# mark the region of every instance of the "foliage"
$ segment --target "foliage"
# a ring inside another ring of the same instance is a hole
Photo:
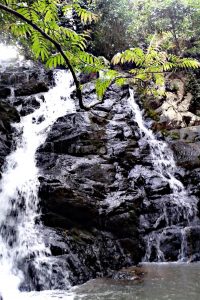
[[[166,48],[177,54],[181,54],[189,48],[193,47],[193,39],[198,40],[200,31],[199,30],[200,4],[199,0],[164,0],[166,1],[158,0],[151,0],[149,1],[145,0],[135,0],[133,5],[135,9],[134,11],[135,15],[132,17],[136,20],[129,25],[129,31],[134,34],[134,38],[137,42],[145,41],[147,42],[148,40],[155,31],[160,32],[171,32],[171,43],[166,44]],[[139,31],[140,33],[140,38],[137,37]],[[140,9],[140,13],[138,16],[137,13]]]
[[[95,48],[98,54],[108,56],[113,55],[113,49],[116,49],[116,52],[122,51],[130,47],[137,47],[146,48],[155,32],[171,32],[171,37],[163,46],[165,50],[169,50],[176,55],[191,54],[197,54],[200,50],[200,0],[136,0],[132,1],[126,0],[96,0],[96,9],[98,13],[102,14],[102,19],[96,24],[95,43],[94,41]]]
[[[11,32],[13,36],[23,44],[26,44],[28,39],[28,45],[34,57],[45,63],[49,67],[57,67],[59,66],[68,67],[72,73],[77,89],[77,94],[81,102],[81,94],[80,85],[75,73],[90,66],[94,69],[98,70],[104,67],[103,61],[86,52],[87,41],[89,36],[89,32],[83,32],[79,34],[70,27],[65,27],[61,21],[60,23],[60,15],[63,15],[70,20],[72,17],[72,13],[75,11],[83,24],[97,21],[97,15],[92,12],[87,10],[81,6],[82,1],[76,0],[71,1],[70,3],[62,0],[46,0],[26,1],[8,0],[6,1],[0,0],[0,6],[3,23],[2,21],[3,32]],[[79,104],[83,107],[82,103]]]
[[[155,34],[151,40],[150,44],[146,51],[141,48],[131,48],[115,55],[112,60],[113,65],[128,63],[133,65],[128,74],[124,74],[112,69],[112,66],[105,62],[105,59],[101,57],[98,58],[92,54],[86,51],[89,34],[88,32],[77,33],[70,24],[67,28],[60,20],[60,16],[64,17],[70,21],[74,12],[77,14],[83,24],[86,24],[97,21],[98,17],[92,10],[86,10],[84,0],[72,0],[71,2],[60,0],[36,0],[34,1],[0,0],[0,9],[4,8],[1,4],[12,10],[1,10],[3,31],[12,33],[22,44],[26,44],[28,39],[28,45],[34,57],[45,63],[47,67],[54,68],[59,66],[64,67],[68,67],[72,73],[76,86],[78,95],[81,100],[81,92],[80,85],[75,73],[80,72],[91,73],[95,72],[100,74],[99,78],[95,81],[97,94],[100,100],[102,100],[106,90],[110,84],[116,82],[119,86],[131,81],[134,83],[141,82],[146,92],[158,95],[163,94],[164,79],[164,73],[179,68],[190,68],[194,69],[200,66],[198,62],[189,58],[181,58],[172,53],[168,54],[162,49],[162,45],[168,41],[172,34]],[[117,17],[121,14],[125,7],[118,9]],[[108,4],[107,0],[99,3],[103,4]],[[119,0],[125,4],[127,0]],[[80,106],[84,107],[80,101]],[[166,2],[173,0],[165,0]],[[151,3],[155,0],[149,2]]]
[[[7,2],[9,6],[36,25],[64,48],[69,56],[75,60],[78,56],[80,50],[83,55],[87,42],[88,33],[77,34],[75,31],[70,28],[66,28],[59,24],[59,13],[61,9],[65,15],[69,15],[72,10],[76,10],[80,17],[83,23],[92,22],[90,21],[96,20],[97,16],[91,12],[82,9],[77,0],[70,4],[61,4],[65,2],[57,0],[49,1],[48,0],[24,1],[9,0]],[[51,42],[49,42],[37,31],[30,25],[23,21],[14,19],[12,23],[9,18],[9,22],[5,22],[4,28],[11,31],[13,35],[23,41],[23,40],[28,38],[32,52],[37,59],[41,59],[44,63],[48,60],[53,61],[53,65],[64,65],[64,62],[59,55]],[[2,13],[6,16],[8,14]]]
[[[94,29],[94,33],[93,50],[96,55],[102,55],[110,59],[116,52],[124,50],[132,46],[132,32],[128,32],[128,27],[132,20],[132,16],[130,13],[131,6],[130,1],[124,0],[96,0],[93,6],[96,11],[100,16],[99,21],[95,24]]]
[[[133,75],[133,83],[140,81],[143,83],[149,82],[145,89],[145,93],[149,94],[160,95],[164,94],[165,76],[165,72],[166,72],[178,69],[196,69],[200,67],[200,63],[196,60],[189,58],[182,58],[177,56],[173,54],[168,54],[164,51],[160,51],[160,45],[169,35],[155,35],[154,36],[147,50],[145,52],[140,48],[133,48],[117,54],[113,57],[112,62],[115,66],[117,64],[132,63],[137,67],[130,69],[129,73]],[[153,85],[149,83],[153,82]]]

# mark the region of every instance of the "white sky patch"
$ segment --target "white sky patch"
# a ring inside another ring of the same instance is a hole
[[[0,43],[0,62],[7,62],[17,60],[21,61],[23,58],[24,57],[20,55],[17,47],[15,46],[9,46],[2,43]]]

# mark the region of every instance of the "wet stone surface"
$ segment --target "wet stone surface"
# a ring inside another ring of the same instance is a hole
[[[174,261],[180,259],[181,251],[185,251],[185,260],[196,261],[200,259],[198,254],[200,249],[199,238],[198,211],[196,223],[189,226],[185,211],[176,207],[170,197],[172,192],[169,182],[165,180],[155,171],[148,142],[141,141],[138,126],[135,120],[135,116],[128,102],[129,92],[127,86],[121,89],[112,85],[105,97],[105,102],[96,106],[91,112],[82,111],[77,107],[77,112],[58,119],[52,127],[44,144],[38,149],[36,157],[38,166],[40,170],[40,187],[39,194],[41,201],[42,219],[46,227],[44,232],[46,243],[50,245],[57,266],[61,265],[68,270],[69,281],[73,285],[84,282],[92,278],[106,276],[129,279],[134,274],[115,273],[116,270],[136,264],[142,260],[145,254],[148,238],[152,238],[153,242],[149,260],[158,262],[158,250],[161,251],[161,260]],[[31,71],[25,76],[27,69],[18,70],[14,78],[9,72],[1,74],[2,94],[0,98],[0,165],[2,165],[11,148],[12,122],[18,122],[21,117],[31,113],[40,106],[42,95],[35,95],[46,91],[53,81],[49,80],[50,75],[42,72],[40,77],[37,72]],[[187,169],[177,169],[175,177],[181,180],[188,189],[191,195],[200,196],[199,175],[199,143],[188,145],[178,140],[170,144],[174,152],[178,165]],[[87,83],[84,88],[84,100],[87,105],[95,100],[93,84]],[[10,97],[3,89],[9,89],[13,86],[15,90],[15,97]],[[159,139],[163,139],[162,135],[157,134]],[[159,104],[154,103],[155,108]],[[155,238],[159,235],[159,241]],[[186,241],[185,247],[183,241]]]

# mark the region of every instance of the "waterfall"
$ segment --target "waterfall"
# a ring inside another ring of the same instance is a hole
[[[37,274],[37,284],[44,289],[49,288],[49,283],[52,278],[51,269],[52,266],[50,249],[44,242],[42,234],[42,226],[39,221],[40,215],[38,193],[39,183],[38,179],[39,175],[39,170],[36,165],[35,155],[38,148],[44,142],[51,127],[56,120],[60,117],[75,110],[74,104],[70,97],[71,92],[74,88],[71,85],[72,79],[70,74],[64,71],[55,72],[55,87],[51,88],[49,92],[45,93],[44,97],[36,97],[40,104],[40,108],[34,111],[33,113],[21,118],[21,122],[13,126],[15,131],[15,149],[7,158],[3,171],[0,187],[0,292],[4,300],[18,299],[17,294],[22,287],[27,290],[31,290],[31,283],[27,283],[26,272],[31,270]],[[66,284],[67,282],[67,273],[66,275]]]
[[[187,191],[182,184],[175,176],[176,171],[177,167],[173,156],[173,152],[165,141],[161,141],[156,139],[151,129],[148,129],[143,118],[142,112],[136,102],[134,95],[134,91],[130,88],[130,95],[129,102],[131,107],[134,114],[134,119],[138,126],[139,130],[140,138],[140,142],[144,141],[148,143],[150,150],[151,163],[152,163],[154,172],[165,182],[169,184],[171,192],[169,196],[170,205],[173,205],[173,210],[174,212],[173,219],[170,215],[167,210],[168,203],[164,202],[164,201],[159,204],[162,205],[162,214],[157,220],[153,228],[157,228],[161,220],[165,220],[166,226],[165,228],[157,231],[153,231],[149,234],[147,236],[145,240],[146,244],[146,252],[145,256],[144,261],[149,261],[153,248],[156,249],[157,261],[165,261],[164,256],[160,248],[160,242],[161,238],[165,233],[166,229],[171,228],[178,223],[181,217],[185,219],[186,225],[190,225],[193,220],[195,219],[197,210],[197,201],[195,197],[189,196]],[[180,256],[180,260],[184,259],[184,253],[183,248],[185,243],[184,234],[183,234],[184,230],[181,230],[183,236]]]

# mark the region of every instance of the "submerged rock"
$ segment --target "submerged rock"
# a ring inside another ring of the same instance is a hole
[[[116,280],[130,281],[134,281],[138,282],[142,281],[144,277],[146,274],[146,270],[142,267],[132,267],[128,268],[124,268],[121,270],[113,274],[112,278]]]

